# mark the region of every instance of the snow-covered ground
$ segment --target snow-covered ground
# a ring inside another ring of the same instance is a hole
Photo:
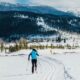
[[[31,72],[31,63],[32,62],[28,61],[27,57],[28,59],[28,54],[32,51],[30,50],[21,50],[17,52],[7,54],[3,53],[0,53],[0,80],[80,80],[80,75],[79,77],[80,73],[80,50],[78,49],[70,49],[72,50],[68,49],[45,49],[43,50],[38,50],[38,52],[40,55],[38,59],[38,68],[37,73],[36,71],[33,75]]]

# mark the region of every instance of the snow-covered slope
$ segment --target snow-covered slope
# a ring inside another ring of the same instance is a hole
[[[63,11],[73,14],[75,16],[80,17],[80,8],[70,8],[72,9],[67,9],[63,10]]]

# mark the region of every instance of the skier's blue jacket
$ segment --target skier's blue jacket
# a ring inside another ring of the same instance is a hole
[[[32,59],[37,59],[37,56],[39,56],[38,52],[33,50],[32,51],[29,55],[28,57],[28,61],[30,58],[30,55]]]

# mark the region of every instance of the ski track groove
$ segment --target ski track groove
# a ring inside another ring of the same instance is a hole
[[[42,72],[40,80],[41,80],[42,77],[43,77],[43,80],[45,80],[45,79],[48,76],[48,74],[50,74],[50,71],[51,71],[51,66],[45,60],[40,59],[41,66],[40,67],[42,71],[44,71],[44,72]],[[47,66],[43,66],[43,64],[47,64]],[[45,72],[45,71],[50,70],[49,72]],[[41,66],[42,66],[42,67]],[[47,66],[48,66],[48,67]],[[47,68],[46,67],[47,67]],[[46,74],[47,73],[47,74]]]
[[[44,59],[40,58],[40,61],[41,59],[43,63],[44,62],[48,64],[48,67],[50,71],[49,71],[45,77],[45,79],[43,80],[53,80],[51,78],[53,74],[53,71],[51,70],[54,70],[54,65],[53,65],[48,61],[46,60],[48,59]],[[47,67],[47,66],[46,65],[46,67]]]
[[[73,77],[69,74],[65,68],[65,65],[61,62],[60,61],[50,57],[46,56],[44,56],[45,58],[50,60],[53,61],[54,61],[54,63],[56,63],[57,65],[57,63],[62,65],[64,69],[64,79],[67,80],[75,80],[74,77]],[[68,77],[65,77],[66,76]],[[50,80],[51,80],[51,79],[50,78]],[[52,80],[53,80],[53,79],[52,78]],[[52,64],[53,64],[53,63],[52,63]]]
[[[46,56],[42,56],[43,58],[43,60],[44,58],[46,62],[49,63],[50,67],[51,65],[51,71],[49,75],[50,76],[46,78],[49,78],[45,80],[54,80],[55,78],[55,76],[54,75],[57,70],[55,64],[60,65],[58,64],[62,65],[62,63],[57,61],[58,60],[55,60]]]

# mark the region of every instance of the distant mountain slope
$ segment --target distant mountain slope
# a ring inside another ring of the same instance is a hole
[[[70,16],[74,16],[70,13],[64,12],[51,7],[47,6],[30,6],[24,5],[14,4],[6,3],[2,2],[1,4],[0,2],[0,11],[24,11],[37,13],[44,14],[48,14],[57,15],[61,15],[68,16],[66,15]]]
[[[48,14],[40,14],[31,12],[19,11],[0,11],[0,37],[9,38],[16,38],[14,39],[18,38],[23,37],[21,36],[25,37],[33,35],[41,35],[45,36],[50,35],[59,34],[58,30],[60,29],[61,30],[72,32],[80,33],[80,18],[71,16],[54,15]]]

